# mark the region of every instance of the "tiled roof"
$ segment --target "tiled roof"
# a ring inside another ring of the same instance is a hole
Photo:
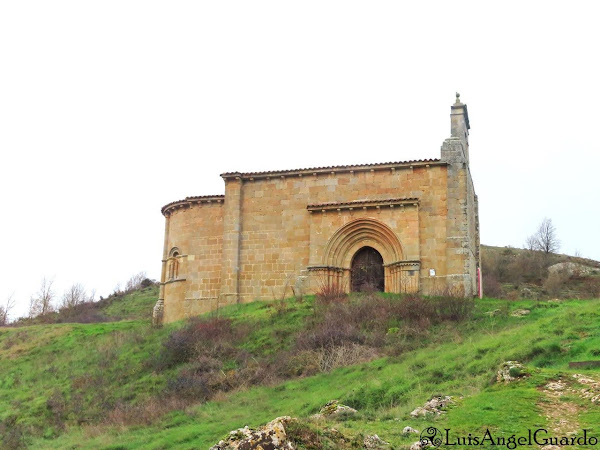
[[[431,163],[440,163],[441,159],[422,159],[418,160],[414,160],[394,162],[389,162],[368,164],[345,165],[304,168],[289,170],[282,170],[240,173],[241,172],[229,172],[221,174],[222,177],[226,178],[238,176],[239,177],[259,177],[300,174],[314,172],[340,171],[361,170],[366,170],[378,168],[391,168],[396,166],[421,165]]]

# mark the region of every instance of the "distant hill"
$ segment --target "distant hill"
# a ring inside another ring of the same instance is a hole
[[[512,299],[523,298],[538,298],[542,299],[561,298],[597,298],[600,294],[600,262],[591,259],[559,254],[545,254],[541,252],[509,247],[497,247],[481,245],[484,294],[489,296]]]

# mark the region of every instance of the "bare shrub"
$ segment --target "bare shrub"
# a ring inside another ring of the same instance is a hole
[[[157,370],[163,370],[190,361],[195,357],[203,356],[214,357],[221,357],[229,355],[235,352],[233,343],[241,337],[235,333],[230,319],[226,318],[213,317],[211,318],[195,318],[190,320],[184,328],[172,332],[164,343],[153,364]]]
[[[126,282],[124,292],[127,293],[143,288],[145,283],[148,279],[145,272],[142,271],[130,277],[130,279]]]
[[[432,318],[435,318],[435,309],[431,300],[415,294],[409,294],[402,299],[402,307],[400,317],[405,321],[412,323],[416,323],[428,326]]]
[[[343,288],[342,284],[335,282],[330,282],[325,279],[321,279],[319,282],[318,288],[316,292],[316,298],[321,304],[326,303],[344,301],[347,297],[347,295]]]
[[[544,290],[552,297],[558,297],[561,291],[565,284],[570,278],[569,274],[565,271],[559,271],[555,271],[549,274],[543,285]]]
[[[38,292],[30,298],[29,309],[29,317],[31,318],[45,315],[54,311],[54,306],[53,304],[55,296],[53,289],[53,284],[54,280],[44,277],[41,282],[40,287]]]
[[[497,298],[502,298],[502,286],[494,275],[483,275],[483,290],[486,296]]]
[[[80,283],[75,283],[67,289],[63,295],[61,300],[60,309],[71,308],[81,304],[87,301],[87,297],[85,289]]]
[[[9,323],[9,319],[10,311],[15,307],[14,293],[8,296],[6,301],[4,305],[0,305],[0,326],[4,326]]]
[[[460,322],[469,319],[472,315],[475,305],[475,301],[473,298],[461,297],[457,297],[446,295],[437,299],[435,303],[438,320]]]
[[[596,277],[592,279],[591,277],[584,280],[583,284],[585,292],[587,292],[591,297],[596,298],[600,298],[600,278]]]
[[[321,372],[327,372],[337,368],[360,363],[374,359],[378,356],[376,349],[372,347],[356,344],[336,346],[322,349],[316,353],[318,366]]]
[[[107,413],[105,423],[109,425],[115,425],[123,427],[133,425],[148,425],[154,423],[167,413],[176,410],[181,410],[187,407],[190,403],[183,399],[175,397],[153,397],[140,404],[120,403]]]

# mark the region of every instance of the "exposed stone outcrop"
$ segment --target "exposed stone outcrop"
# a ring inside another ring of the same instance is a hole
[[[520,363],[516,361],[507,361],[502,363],[497,373],[496,378],[497,382],[503,382],[508,383],[527,376],[528,374],[525,367]]]
[[[332,417],[336,417],[336,418],[348,416],[356,414],[357,410],[345,405],[340,404],[338,400],[332,400],[327,403],[320,409],[319,413],[312,416],[312,418],[317,419]]]
[[[369,435],[365,437],[364,442],[364,447],[367,449],[378,449],[383,448],[390,445],[388,442],[384,441],[376,434],[372,435]]]
[[[406,436],[410,434],[419,434],[419,431],[409,426],[407,426],[403,429],[402,433]]]
[[[577,263],[571,262],[561,262],[548,267],[549,274],[562,272],[570,276],[577,275],[581,275],[588,276],[594,274],[600,273],[600,269],[599,268]]]
[[[285,426],[296,419],[286,416],[277,418],[265,425],[255,430],[251,429],[247,426],[230,432],[226,439],[222,440],[217,444],[209,449],[211,450],[295,450],[296,448],[294,444],[288,441]]]
[[[424,417],[428,415],[439,415],[443,413],[445,408],[452,402],[452,396],[435,396],[427,402],[421,407],[416,408],[409,414],[413,417]]]
[[[524,309],[517,309],[511,313],[511,316],[516,317],[522,317],[530,314],[530,310]]]
[[[425,443],[421,441],[417,441],[411,445],[410,450],[421,450],[432,447],[434,446],[429,443]]]

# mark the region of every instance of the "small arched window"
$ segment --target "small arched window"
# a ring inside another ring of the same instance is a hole
[[[169,256],[167,264],[167,270],[168,280],[175,280],[178,276],[178,269],[179,263],[178,258],[180,255],[179,249],[175,247],[169,252]]]

